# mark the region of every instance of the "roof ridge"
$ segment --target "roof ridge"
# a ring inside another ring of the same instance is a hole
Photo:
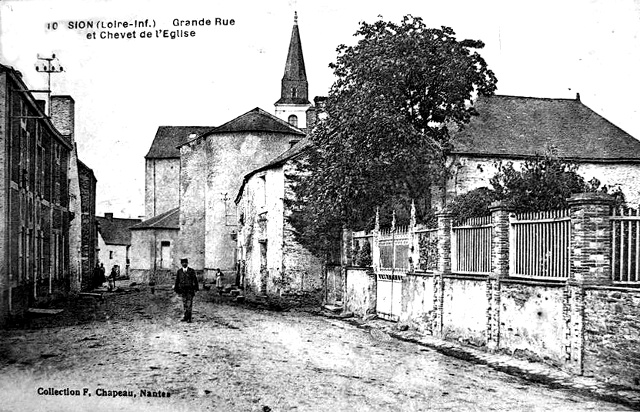
[[[482,96],[482,98],[486,98],[503,97],[507,98],[528,99],[555,101],[571,101],[580,103],[581,101],[575,98],[570,98],[558,97],[560,98],[548,97],[527,96],[509,95],[496,94],[489,96]]]

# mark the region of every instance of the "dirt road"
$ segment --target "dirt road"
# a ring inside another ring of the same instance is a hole
[[[215,411],[420,411],[446,410],[459,411],[518,410],[606,411],[629,410],[622,406],[588,398],[568,391],[550,389],[488,368],[443,355],[424,347],[392,339],[382,333],[369,332],[340,321],[300,311],[275,312],[223,302],[211,291],[199,293],[194,303],[194,324],[181,323],[181,301],[167,288],[152,295],[147,288],[137,292],[107,295],[104,303],[76,302],[55,318],[36,320],[30,329],[16,329],[0,332],[0,410],[5,411],[130,411],[210,410]]]

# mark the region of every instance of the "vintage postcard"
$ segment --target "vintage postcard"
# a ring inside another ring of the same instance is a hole
[[[0,411],[232,411],[631,410],[640,408],[640,104],[640,1],[619,1],[336,1],[0,0]]]

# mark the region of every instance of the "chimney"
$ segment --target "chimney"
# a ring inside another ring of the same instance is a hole
[[[44,114],[46,114],[46,101],[44,100],[38,100],[40,99],[36,100],[36,105],[40,111]]]
[[[107,220],[112,221],[113,219],[113,213],[105,213],[105,216],[104,216]]]
[[[317,117],[316,112],[316,108],[314,107],[310,107],[306,112],[306,126],[309,131],[312,129],[316,122]]]
[[[580,97],[580,93],[576,93],[576,99],[577,101],[581,101]]]
[[[51,96],[51,119],[55,128],[63,135],[68,137],[73,143],[74,139],[75,108],[75,101],[71,96],[65,95],[58,95],[54,96]]]

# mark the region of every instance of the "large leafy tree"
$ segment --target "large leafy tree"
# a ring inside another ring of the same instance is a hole
[[[337,61],[330,65],[336,78],[325,103],[326,118],[317,125],[310,135],[312,146],[300,167],[306,171],[295,185],[298,203],[291,221],[305,244],[313,249],[322,249],[335,242],[343,224],[358,229],[371,223],[376,207],[381,207],[381,216],[389,216],[383,212],[393,209],[406,219],[411,201],[416,200],[419,215],[424,215],[429,207],[431,182],[442,177],[444,170],[444,157],[449,147],[449,131],[451,127],[461,127],[477,114],[469,103],[476,93],[490,95],[495,91],[497,79],[477,50],[485,45],[479,40],[457,40],[454,31],[447,27],[436,29],[426,27],[422,19],[408,15],[398,24],[381,20],[371,24],[362,22],[355,35],[359,39],[355,46],[339,45]]]

